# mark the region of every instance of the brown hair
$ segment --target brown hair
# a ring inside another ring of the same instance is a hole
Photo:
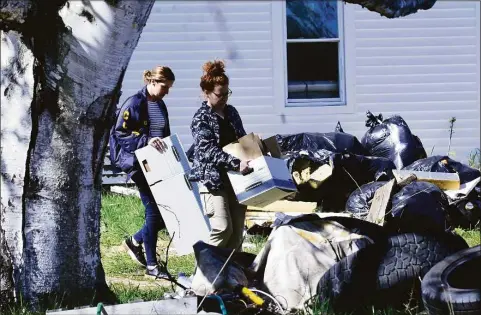
[[[145,70],[143,73],[143,78],[145,83],[147,84],[151,82],[152,81],[158,81],[162,82],[169,81],[175,81],[175,77],[174,74],[170,68],[166,66],[158,66],[151,70]]]
[[[209,61],[204,64],[202,68],[204,72],[201,78],[200,86],[203,91],[209,91],[207,92],[213,91],[215,86],[219,85],[223,86],[229,84],[229,79],[225,73],[225,66],[223,61],[219,60],[214,60],[213,62]]]

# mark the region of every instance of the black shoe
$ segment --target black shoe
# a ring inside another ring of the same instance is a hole
[[[131,237],[127,237],[123,242],[123,246],[126,250],[127,252],[134,261],[140,265],[145,267],[146,266],[146,262],[142,247],[142,245],[136,246],[133,243]]]
[[[150,270],[148,267],[146,268],[145,277],[153,278],[158,279],[163,279],[168,280],[169,278],[167,274],[162,266],[157,265],[155,268]]]

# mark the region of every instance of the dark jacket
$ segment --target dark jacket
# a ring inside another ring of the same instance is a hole
[[[220,176],[220,171],[234,170],[238,170],[240,165],[240,160],[229,154],[225,153],[219,145],[220,138],[219,129],[220,129],[217,117],[215,113],[207,103],[203,101],[202,105],[195,114],[192,121],[191,128],[193,139],[194,154],[193,167],[191,173],[190,180],[196,181],[200,181],[210,190],[218,190],[224,188]],[[226,105],[225,111],[226,117],[234,129],[238,139],[246,134],[241,119],[237,110],[232,105]]]
[[[128,174],[128,178],[140,170],[139,165],[135,156],[134,151],[147,145],[149,140],[149,131],[150,121],[148,116],[147,97],[147,88],[145,85],[141,90],[127,99],[120,108],[117,108],[115,125],[112,127],[109,140],[110,152],[110,157],[112,164]],[[167,109],[163,100],[160,103],[164,110],[166,122],[165,131],[165,137],[171,136]]]

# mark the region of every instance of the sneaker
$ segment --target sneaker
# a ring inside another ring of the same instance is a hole
[[[151,269],[150,270],[148,266],[146,269],[145,276],[146,277],[157,279],[162,279],[167,280],[168,278],[168,276],[166,272],[165,274],[163,267],[162,267],[158,265],[154,267],[156,268]]]
[[[146,262],[145,257],[143,251],[142,245],[136,246],[133,244],[132,239],[130,236],[123,241],[123,246],[132,259],[133,260],[140,265],[145,267],[146,266]]]

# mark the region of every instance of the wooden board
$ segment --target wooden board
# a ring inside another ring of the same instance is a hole
[[[460,190],[460,179],[458,173],[450,173],[428,172],[419,171],[401,170],[393,170],[393,174],[398,182],[400,182],[411,174],[415,175],[418,181],[422,181],[429,182],[437,186],[443,190]]]
[[[288,201],[290,200],[278,200],[264,207],[260,207],[248,206],[248,210],[264,211],[271,212],[293,212],[310,213],[315,212],[317,206],[317,202]]]
[[[110,189],[111,192],[123,195],[130,196],[134,196],[140,198],[140,195],[138,189],[125,187],[119,186],[111,186]]]
[[[390,200],[395,181],[394,179],[381,187],[375,192],[373,200],[371,205],[370,210],[366,218],[366,220],[373,223],[378,224],[382,226],[384,222],[384,218],[386,211],[387,206]]]

